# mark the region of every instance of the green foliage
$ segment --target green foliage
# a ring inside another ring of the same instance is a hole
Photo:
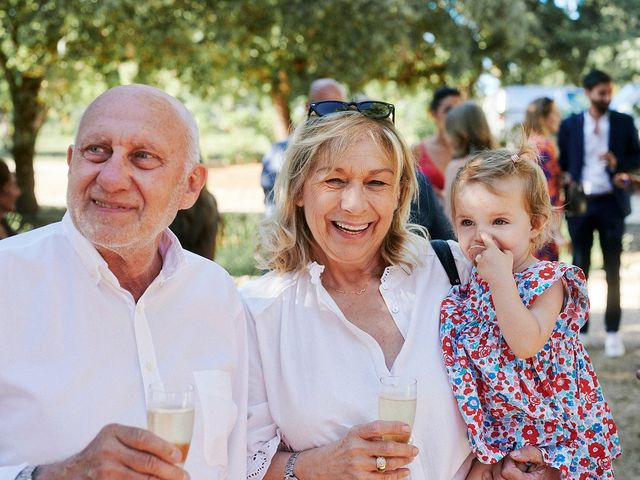
[[[255,259],[254,255],[256,247],[258,224],[262,216],[258,214],[230,213],[226,213],[222,215],[223,221],[222,234],[217,246],[215,261],[225,268],[232,276],[253,275],[257,275],[260,273],[255,266]]]
[[[213,106],[198,113],[215,142],[243,124],[242,143],[218,146],[211,155],[226,162],[258,158],[269,137],[283,135],[292,119],[291,108],[302,103],[311,80],[321,77],[334,77],[346,84],[352,92],[391,88],[401,97],[448,83],[471,93],[481,73],[492,72],[504,83],[578,83],[586,68],[597,66],[608,69],[618,81],[636,80],[640,67],[640,8],[637,0],[580,0],[573,15],[550,0],[330,0],[319,2],[295,0],[0,0],[0,97],[0,132],[7,113],[13,115],[9,141],[2,140],[15,156],[19,180],[27,198],[33,189],[33,147],[40,126],[48,112],[68,129],[73,123],[69,105],[85,105],[105,87],[134,81],[154,84],[187,101],[197,96]],[[422,134],[430,129],[422,113],[411,116],[411,129]],[[252,143],[250,132],[255,132],[260,140]],[[414,128],[414,117],[421,122]]]

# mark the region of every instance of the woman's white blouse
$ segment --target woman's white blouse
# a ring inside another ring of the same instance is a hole
[[[418,399],[413,441],[421,452],[411,465],[412,478],[438,480],[464,478],[469,469],[470,453],[465,427],[450,389],[442,359],[439,337],[440,304],[450,289],[448,278],[432,248],[425,241],[419,253],[423,263],[408,274],[400,267],[388,266],[381,279],[380,292],[405,341],[391,370],[387,368],[382,350],[376,340],[349,322],[323,286],[320,277],[325,267],[311,262],[303,272],[280,275],[271,272],[245,285],[240,291],[250,312],[249,329],[250,368],[248,426],[248,479],[262,479],[281,441],[294,451],[301,451],[339,440],[355,425],[378,419],[379,377],[387,375],[408,375],[418,379]],[[468,278],[469,267],[456,242],[450,242],[463,283]]]

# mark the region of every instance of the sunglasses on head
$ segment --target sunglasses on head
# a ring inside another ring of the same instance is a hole
[[[395,109],[394,105],[389,103],[378,101],[346,102],[331,100],[311,103],[308,113],[308,119],[314,113],[319,117],[331,114],[352,110],[357,111],[368,117],[376,119],[383,119],[391,117],[393,124],[395,120]]]

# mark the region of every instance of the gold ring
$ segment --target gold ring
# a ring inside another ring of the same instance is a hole
[[[379,472],[384,472],[386,469],[386,461],[385,457],[381,456],[377,456],[379,457],[376,457],[376,470]]]

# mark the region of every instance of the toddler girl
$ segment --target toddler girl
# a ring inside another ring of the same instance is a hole
[[[614,479],[611,462],[621,453],[614,423],[588,356],[579,339],[579,330],[588,317],[589,303],[585,277],[578,267],[556,262],[538,261],[532,254],[548,240],[548,225],[552,212],[544,174],[536,163],[536,149],[525,145],[518,153],[501,150],[486,151],[471,158],[458,173],[452,188],[452,213],[460,248],[474,265],[468,284],[454,287],[442,305],[441,338],[445,364],[453,391],[467,426],[470,443],[478,459],[468,479],[480,479],[491,463],[498,462],[510,452],[528,444],[538,447],[546,464],[560,470],[563,479]]]

